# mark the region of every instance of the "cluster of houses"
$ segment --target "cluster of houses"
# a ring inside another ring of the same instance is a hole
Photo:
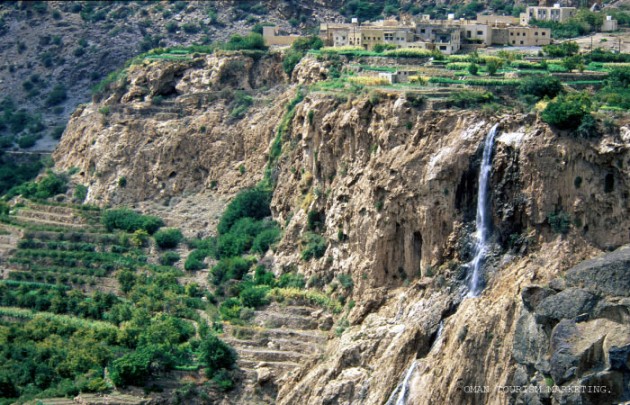
[[[445,54],[455,54],[464,46],[482,46],[501,45],[522,47],[547,45],[551,43],[551,29],[529,26],[530,20],[563,22],[575,15],[577,11],[575,7],[562,7],[555,5],[551,7],[529,7],[518,17],[478,14],[476,20],[455,19],[453,14],[449,14],[447,20],[434,20],[428,15],[422,15],[418,20],[401,22],[394,20],[387,20],[371,23],[360,23],[356,18],[350,23],[321,23],[320,34],[326,45],[335,47],[350,46],[373,50],[376,45],[388,45],[398,48],[411,48],[433,50],[438,50]],[[276,27],[264,27],[263,36],[267,45],[290,45],[298,36],[279,36]],[[617,22],[607,16],[601,31],[613,31],[617,29]]]

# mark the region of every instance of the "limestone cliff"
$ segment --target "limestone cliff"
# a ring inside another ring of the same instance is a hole
[[[296,270],[308,277],[310,286],[333,284],[340,275],[352,276],[354,307],[336,321],[349,326],[342,335],[330,337],[323,355],[297,372],[277,376],[274,385],[278,403],[338,404],[384,404],[413,364],[404,393],[408,403],[426,404],[439,403],[608,403],[628,399],[629,307],[627,249],[614,253],[597,266],[580,262],[629,243],[630,141],[627,126],[591,141],[553,130],[530,114],[487,116],[473,110],[433,110],[411,104],[402,91],[375,96],[308,91],[308,84],[327,77],[326,64],[305,57],[290,80],[283,74],[277,54],[260,58],[234,54],[201,57],[185,62],[153,62],[131,68],[126,80],[101,102],[81,107],[73,116],[54,156],[58,169],[80,168],[74,180],[90,186],[89,202],[137,204],[155,210],[148,200],[169,206],[174,216],[187,208],[177,203],[183,194],[224,201],[239,189],[261,181],[266,168],[276,184],[272,204],[273,217],[284,226],[284,236],[277,249],[265,257],[277,274]],[[478,298],[465,298],[477,193],[477,180],[483,140],[491,126],[498,122],[500,133],[496,141],[490,192],[494,226],[492,252],[486,272],[487,287]],[[612,391],[603,397],[571,392],[501,392],[497,386],[605,385]],[[321,258],[305,261],[300,258],[311,215],[320,219],[327,250]],[[243,118],[234,112],[243,93],[252,97],[252,104]],[[283,145],[279,158],[270,159],[274,138]],[[210,220],[205,225],[195,231],[213,232]],[[489,387],[487,392],[470,392],[475,387]]]

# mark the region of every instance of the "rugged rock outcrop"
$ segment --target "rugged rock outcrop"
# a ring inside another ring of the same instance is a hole
[[[272,204],[273,217],[284,226],[284,237],[276,249],[265,258],[277,274],[295,270],[305,275],[310,285],[333,284],[342,275],[353,279],[352,306],[337,317],[339,336],[332,336],[319,360],[289,374],[274,376],[279,403],[331,404],[336,403],[384,404],[408,370],[407,403],[590,403],[628,399],[628,248],[623,248],[600,259],[578,263],[629,243],[630,143],[620,135],[608,134],[591,141],[554,131],[531,115],[483,116],[477,111],[434,110],[410,104],[403,92],[375,95],[314,91],[294,83],[308,84],[327,74],[327,65],[305,57],[289,84],[281,71],[279,56],[229,55],[201,57],[186,63],[156,62],[130,70],[127,87],[120,87],[102,102],[76,110],[55,156],[57,168],[79,167],[75,180],[90,186],[89,202],[127,203],[150,207],[146,200],[157,200],[168,206],[183,193],[198,193],[225,201],[238,189],[256,184],[266,171],[276,184]],[[488,287],[478,298],[464,298],[477,192],[478,170],[483,138],[495,122],[499,122],[491,183],[494,240],[485,275]],[[300,257],[309,232],[318,232],[325,242],[325,254],[307,261]],[[244,119],[234,113],[242,90],[255,99]],[[611,393],[568,392],[561,387],[606,385]],[[503,391],[502,386],[540,387],[526,392]],[[281,156],[270,155],[274,138],[282,144]],[[324,223],[315,230],[310,217]],[[174,214],[181,207],[172,203]]]

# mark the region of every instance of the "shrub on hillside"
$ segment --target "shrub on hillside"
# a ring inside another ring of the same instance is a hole
[[[268,48],[264,45],[264,41],[262,35],[252,32],[247,35],[243,36],[239,35],[233,35],[228,41],[220,47],[225,50],[265,50]]]
[[[246,217],[250,217],[254,219],[262,219],[272,214],[269,206],[271,199],[271,192],[256,188],[241,191],[228,206],[221,218],[218,227],[219,233],[227,233],[234,224],[240,219]]]
[[[531,95],[539,99],[546,97],[553,98],[565,91],[560,80],[552,76],[544,76],[542,77],[528,77],[523,79],[519,87],[519,92],[523,95]]]
[[[319,235],[312,233],[306,233],[302,241],[302,245],[301,258],[307,261],[313,258],[321,258],[324,254],[326,250],[327,246],[325,239]]]
[[[200,270],[206,267],[205,262],[204,264],[204,259],[209,255],[207,251],[202,249],[197,249],[190,253],[187,258],[184,265],[185,270],[189,271],[193,271]]]
[[[242,302],[237,298],[231,297],[233,298],[229,298],[222,303],[219,308],[219,312],[224,320],[240,320],[241,311],[243,308]]]
[[[57,105],[61,103],[67,99],[67,95],[65,87],[61,84],[56,84],[52,90],[49,94],[46,100],[46,104],[48,107]]]
[[[213,284],[218,285],[222,284],[228,280],[241,280],[243,277],[249,270],[252,264],[252,262],[241,257],[222,258],[212,269]]]
[[[262,285],[257,286],[249,286],[244,289],[240,292],[239,296],[244,306],[253,308],[257,308],[268,304],[269,300],[267,297],[270,287]]]
[[[163,249],[167,249],[174,248],[183,240],[183,236],[180,230],[175,228],[170,228],[168,229],[162,229],[158,231],[154,234],[154,238],[158,246]]]
[[[590,97],[585,93],[577,93],[564,96],[561,95],[549,103],[543,111],[542,116],[543,121],[551,125],[560,129],[575,129],[579,127],[582,122],[583,117],[590,113],[591,105]]]
[[[180,260],[180,256],[178,253],[174,252],[165,252],[165,253],[161,255],[159,260],[161,264],[167,266],[171,266],[176,262]]]
[[[55,195],[65,193],[67,189],[67,176],[55,173],[49,170],[43,178],[37,182],[29,182],[21,185],[10,191],[9,195],[15,195],[19,194],[27,198],[46,199],[54,196]]]
[[[295,288],[302,289],[306,286],[306,281],[303,275],[299,274],[291,273],[286,273],[281,275],[277,283],[278,287],[283,288]]]
[[[101,218],[102,224],[110,231],[117,229],[123,230],[129,232],[134,232],[137,230],[143,230],[150,234],[154,233],[165,224],[163,222],[159,217],[142,215],[128,209],[112,209],[105,211]]]
[[[214,376],[220,369],[229,369],[233,367],[237,358],[236,352],[229,346],[213,334],[209,334],[201,343],[199,346],[200,360],[207,366],[206,373],[209,377]]]
[[[264,230],[258,234],[253,241],[251,250],[256,253],[262,254],[266,253],[268,249],[274,245],[280,238],[280,228],[275,227]]]
[[[494,96],[491,92],[468,90],[462,90],[464,91],[455,92],[448,96],[448,100],[451,105],[463,108],[473,107],[480,104],[492,101],[494,100]]]
[[[567,234],[570,228],[570,218],[569,214],[561,210],[556,212],[548,214],[547,219],[554,233]]]
[[[323,47],[322,39],[316,36],[310,36],[312,37],[300,38],[295,41],[287,52],[283,60],[283,68],[286,74],[290,76],[294,68],[309,49],[313,49],[317,50]]]

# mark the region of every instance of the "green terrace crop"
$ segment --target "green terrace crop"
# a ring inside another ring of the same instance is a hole
[[[47,214],[52,218],[78,217],[84,220],[76,228],[35,226],[37,222],[29,223],[14,253],[7,258],[8,279],[0,281],[0,375],[9,403],[47,397],[75,395],[81,392],[109,391],[115,385],[143,384],[149,377],[170,370],[197,370],[208,366],[205,359],[212,358],[216,346],[203,343],[213,334],[199,312],[216,311],[207,294],[197,286],[181,285],[178,279],[184,273],[176,267],[149,263],[150,252],[146,241],[144,245],[134,245],[134,237],[139,229],[158,223],[155,219],[126,211],[106,211],[70,205],[57,207],[40,202],[28,204],[21,208],[35,211],[34,221],[45,220]],[[99,233],[85,233],[83,229],[92,229],[88,222],[99,222],[102,218],[115,219],[110,230],[102,228]],[[44,353],[39,347],[41,341],[55,345],[44,368],[33,368]],[[4,219],[11,225],[21,210],[13,209]],[[209,372],[209,376],[226,371],[220,368]],[[224,365],[230,369],[234,359],[229,361]]]

